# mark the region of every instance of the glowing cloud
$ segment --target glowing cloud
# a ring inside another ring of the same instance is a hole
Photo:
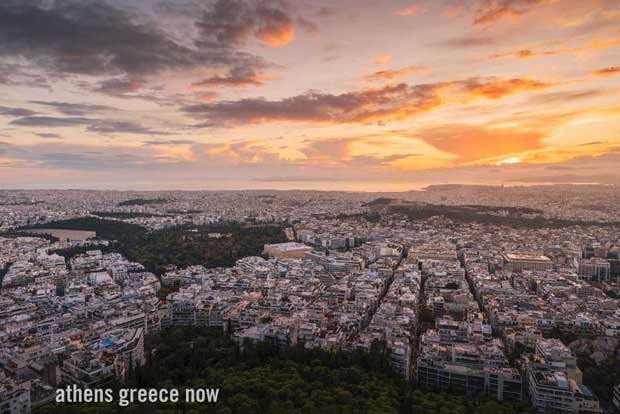
[[[401,16],[413,16],[420,13],[424,11],[424,8],[420,5],[412,5],[412,6],[405,8],[399,10],[395,12],[396,15]]]

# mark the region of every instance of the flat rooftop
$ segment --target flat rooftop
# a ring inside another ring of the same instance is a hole
[[[542,255],[523,254],[507,253],[508,254],[504,254],[504,257],[509,260],[516,261],[534,261],[547,262],[551,262],[551,259],[549,257]]]

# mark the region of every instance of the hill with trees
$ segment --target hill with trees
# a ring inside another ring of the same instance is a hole
[[[96,231],[97,238],[114,241],[111,247],[104,250],[120,252],[129,259],[143,264],[148,270],[158,275],[164,272],[167,265],[174,265],[182,268],[192,265],[201,265],[209,267],[233,266],[236,260],[244,257],[261,255],[265,244],[283,242],[287,240],[282,227],[277,225],[244,225],[232,222],[201,226],[188,225],[168,227],[160,230],[150,231],[141,226],[117,220],[111,220],[94,217],[84,217],[45,223],[33,228],[43,228]],[[61,252],[67,259],[82,252],[86,249],[79,248]],[[215,237],[214,233],[223,234],[227,237]]]

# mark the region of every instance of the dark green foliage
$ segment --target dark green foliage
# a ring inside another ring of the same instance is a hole
[[[11,265],[11,263],[7,263],[4,267],[0,268],[0,291],[2,287],[2,285],[3,279],[7,272],[8,272]]]
[[[399,200],[392,198],[381,197],[364,204],[364,206],[374,207],[390,205],[390,204]]]
[[[53,243],[59,241],[59,239],[51,234],[43,233],[42,234],[29,232],[26,230],[18,230],[6,232],[1,234],[2,237],[8,237],[12,238],[19,237],[33,237],[42,238],[47,240]],[[29,227],[32,228],[34,227]]]
[[[171,200],[169,200],[164,198],[148,199],[140,198],[135,198],[137,199],[132,199],[128,200],[118,203],[118,206],[136,206],[151,205],[162,204],[166,203]]]
[[[123,247],[121,252],[131,259],[144,265],[148,270],[158,274],[163,273],[165,265],[175,265],[182,268],[191,265],[203,265],[207,267],[223,267],[233,266],[236,260],[248,256],[256,256],[261,254],[265,244],[284,242],[286,238],[282,228],[277,226],[261,226],[243,227],[237,224],[229,224],[221,226],[173,227],[146,234],[138,240]],[[209,238],[208,234],[214,232],[229,233],[231,237]]]
[[[176,226],[150,232],[144,227],[116,220],[109,220],[92,217],[84,217],[74,219],[51,222],[36,226],[42,228],[96,231],[97,238],[115,241],[111,247],[101,249],[105,251],[118,251],[131,260],[143,264],[147,270],[159,275],[164,272],[167,265],[175,265],[182,268],[192,265],[202,265],[209,267],[232,266],[236,260],[248,256],[260,255],[265,244],[284,242],[287,240],[282,227],[278,226],[247,225],[243,226],[237,223],[223,223],[206,226]],[[90,249],[77,248],[59,252],[67,258]],[[210,238],[208,233],[223,233],[230,237]]]
[[[603,223],[597,222],[579,221],[546,218],[541,216],[533,217],[524,214],[540,214],[540,211],[523,208],[505,207],[471,206],[464,205],[460,206],[436,205],[421,203],[412,203],[387,206],[390,213],[406,215],[411,220],[423,220],[435,216],[443,216],[454,221],[465,223],[475,222],[492,225],[502,225],[517,228],[560,228],[578,225],[587,226],[603,226],[620,227],[620,222],[607,222]],[[508,212],[508,215],[498,215],[499,210]]]
[[[620,384],[620,357],[606,359],[599,366],[593,360],[587,356],[578,358],[578,365],[583,372],[583,381],[603,403],[609,404],[612,399],[614,386]]]
[[[375,223],[379,222],[381,219],[381,215],[376,212],[371,212],[366,214],[365,213],[364,217],[368,222]]]
[[[219,330],[191,329],[175,329],[148,339],[148,347],[157,350],[149,364],[134,371],[125,388],[220,388],[218,403],[212,404],[137,404],[121,410],[114,404],[107,404],[75,406],[59,405],[50,406],[49,414],[72,413],[192,413],[267,414],[359,413],[388,414],[393,413],[416,414],[447,413],[481,414],[494,413],[514,414],[531,412],[522,406],[475,400],[459,396],[423,392],[395,375],[389,368],[388,354],[383,344],[376,342],[369,352],[334,353],[306,349],[302,346],[278,348],[268,343],[247,343],[241,348]]]
[[[435,322],[435,318],[433,312],[428,306],[426,303],[424,303],[420,305],[420,314],[419,319],[420,323],[429,325],[429,327],[433,327]]]
[[[100,217],[109,218],[124,219],[141,218],[164,217],[170,217],[170,215],[158,214],[151,213],[133,212],[111,212],[104,211],[100,212],[90,212],[94,215]]]
[[[34,226],[30,226],[30,228],[64,229],[69,230],[79,230],[92,231],[96,232],[97,238],[111,240],[122,240],[131,237],[136,237],[147,232],[144,227],[137,225],[115,220],[107,220],[94,217],[81,217],[79,218],[55,221],[41,224]]]
[[[552,338],[559,339],[563,343],[567,345],[579,339],[593,339],[596,337],[593,335],[588,335],[580,334],[564,330],[557,327],[553,327],[549,332],[544,334],[544,338]]]
[[[445,289],[454,290],[458,289],[461,286],[458,283],[454,282],[450,282],[445,285]]]
[[[515,344],[515,346],[511,353],[507,355],[508,360],[510,361],[511,365],[514,365],[517,360],[524,354],[533,351],[527,347],[523,344],[519,342]]]

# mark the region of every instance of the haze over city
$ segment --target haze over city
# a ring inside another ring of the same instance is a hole
[[[618,101],[620,66],[620,10],[618,1],[521,0],[419,1],[175,1],[109,0],[105,2],[10,0],[0,2],[0,184],[4,188],[219,189],[265,188],[400,191],[438,183],[528,184],[533,183],[616,183],[620,149],[620,108]]]

